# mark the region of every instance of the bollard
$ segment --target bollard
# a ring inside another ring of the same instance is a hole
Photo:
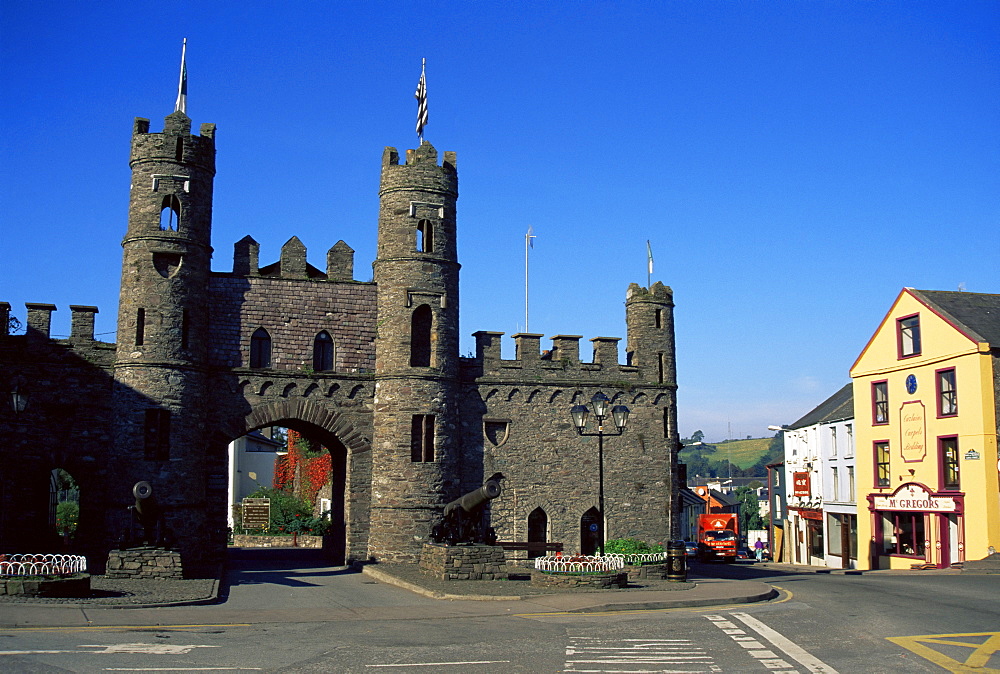
[[[673,582],[683,582],[687,581],[686,548],[683,541],[673,541],[668,543],[666,551],[667,559],[667,580]]]

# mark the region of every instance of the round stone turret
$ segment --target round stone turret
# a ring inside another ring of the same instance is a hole
[[[459,265],[457,261],[456,228],[457,173],[455,153],[447,152],[440,166],[435,148],[425,141],[418,149],[408,151],[403,165],[395,148],[387,148],[383,155],[380,195],[378,256],[373,266],[378,292],[378,332],[376,340],[376,373],[372,470],[373,480],[369,553],[376,559],[416,560],[446,502],[458,495],[459,414],[458,409],[459,328],[458,297]]]

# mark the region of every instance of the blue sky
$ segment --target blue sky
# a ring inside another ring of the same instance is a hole
[[[646,285],[646,240],[653,242],[654,277],[675,289],[681,432],[704,431],[708,440],[767,435],[766,425],[792,422],[848,382],[848,369],[902,287],[1000,293],[997,265],[1000,160],[1000,2],[525,2],[132,2],[128,4],[7,0],[0,5],[0,77],[5,93],[0,144],[0,235],[6,255],[0,268],[0,296],[23,321],[25,301],[55,303],[54,334],[69,333],[69,304],[98,305],[97,332],[114,341],[121,240],[127,217],[129,140],[133,117],[151,118],[153,131],[173,109],[181,39],[188,38],[189,114],[195,124],[218,124],[212,268],[230,271],[233,244],[248,233],[261,243],[261,264],[277,260],[282,243],[297,234],[321,268],[328,248],[342,238],[356,250],[355,277],[369,281],[376,240],[378,173],[383,146],[416,147],[414,91],[422,57],[427,59],[431,119],[424,136],[440,150],[458,151],[462,330],[524,331],[524,233],[532,225],[537,236],[531,255],[530,332],[583,335],[581,353],[588,361],[590,337],[625,336],[623,299],[630,281]],[[463,355],[475,347],[467,335]]]

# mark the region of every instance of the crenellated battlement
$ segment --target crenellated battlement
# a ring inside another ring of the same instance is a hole
[[[136,117],[133,126],[130,165],[143,162],[163,162],[192,164],[215,174],[215,139],[216,125],[211,123],[201,124],[200,135],[191,135],[191,119],[181,112],[175,112],[165,117],[163,132],[150,132],[150,119]]]
[[[589,361],[580,360],[580,335],[556,335],[551,337],[552,344],[550,349],[540,350],[543,335],[534,333],[519,333],[512,335],[515,343],[515,359],[505,359],[501,358],[501,339],[505,332],[480,331],[473,334],[476,340],[476,356],[472,359],[466,359],[466,364],[479,371],[478,376],[487,379],[497,377],[548,379],[553,381],[576,380],[604,380],[641,382],[644,378],[640,368],[619,362],[618,337],[596,337],[591,339],[593,350]]]
[[[26,310],[25,335],[30,341],[47,340],[52,339],[51,332],[52,313],[57,310],[56,305],[45,303],[25,303]],[[72,314],[69,341],[74,342],[95,342],[95,315],[100,312],[96,306],[82,305],[69,305]],[[0,337],[10,336],[11,305],[7,302],[0,302]]]
[[[307,248],[297,236],[293,236],[282,246],[279,261],[263,267],[259,266],[260,243],[248,235],[234,244],[234,258],[232,275],[239,277],[276,277],[281,278],[338,281],[353,281],[354,250],[341,239],[327,251],[326,258],[327,263],[325,273],[307,262]]]

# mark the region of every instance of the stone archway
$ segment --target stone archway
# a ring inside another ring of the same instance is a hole
[[[367,550],[370,471],[370,440],[368,434],[358,429],[347,416],[322,404],[300,399],[282,399],[260,404],[243,417],[232,419],[220,429],[220,433],[229,441],[261,428],[281,426],[298,431],[326,447],[331,456],[331,497],[330,518],[333,524],[330,534],[325,537],[324,550],[334,564],[342,564],[351,559],[363,559],[367,557]],[[358,485],[364,485],[364,489],[358,489]]]

